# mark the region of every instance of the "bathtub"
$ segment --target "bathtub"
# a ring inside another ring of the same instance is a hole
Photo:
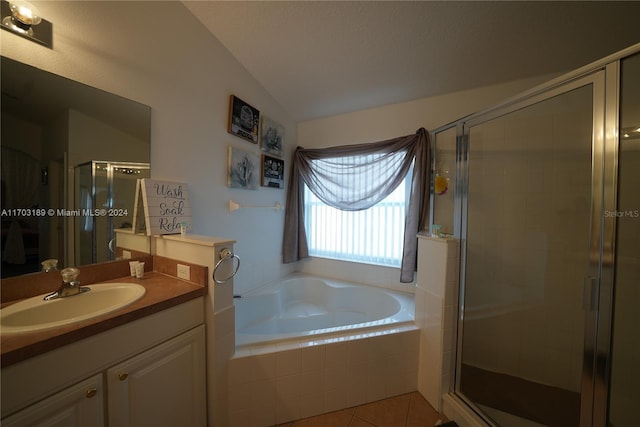
[[[294,274],[278,282],[270,284],[245,294],[234,300],[236,320],[236,347],[297,339],[311,340],[345,334],[364,334],[368,332],[388,329],[414,323],[414,300],[413,295],[360,284],[349,283],[301,274]]]

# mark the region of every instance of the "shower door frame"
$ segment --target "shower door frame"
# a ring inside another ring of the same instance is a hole
[[[580,427],[605,427],[607,422],[609,385],[611,365],[611,347],[615,253],[615,216],[604,214],[616,210],[617,204],[620,62],[624,58],[640,52],[640,43],[615,54],[530,90],[495,107],[463,118],[436,129],[432,133],[437,144],[437,134],[455,127],[457,131],[456,172],[457,176],[454,211],[454,236],[460,240],[459,294],[455,353],[454,380],[451,392],[464,403],[489,425],[494,425],[475,404],[460,393],[460,375],[464,312],[467,221],[469,129],[473,126],[589,84],[593,85],[592,184],[589,256],[589,277],[597,279],[591,281],[594,285],[591,290],[584,289],[583,297],[594,302],[590,308],[585,310],[585,341],[583,357]],[[434,145],[433,152],[435,161],[436,150]],[[432,194],[431,199],[432,207],[434,200]]]

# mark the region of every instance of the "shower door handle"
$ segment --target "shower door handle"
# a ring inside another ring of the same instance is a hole
[[[583,279],[582,300],[582,305],[584,310],[590,312],[594,310],[596,306],[596,300],[598,293],[598,278],[594,277],[586,277]]]

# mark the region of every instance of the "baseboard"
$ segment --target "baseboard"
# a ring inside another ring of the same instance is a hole
[[[443,396],[442,403],[442,411],[447,418],[456,422],[461,427],[491,427],[492,425],[488,423],[471,410],[467,405],[454,395],[449,393]]]

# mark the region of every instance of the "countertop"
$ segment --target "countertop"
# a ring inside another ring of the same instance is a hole
[[[98,317],[52,329],[29,333],[1,334],[0,339],[1,355],[0,359],[1,367],[5,367],[108,330],[142,318],[202,296],[206,295],[208,287],[155,271],[145,272],[144,278],[138,279],[128,276],[107,280],[103,283],[116,282],[136,283],[145,287],[146,293],[141,299],[121,309]]]

